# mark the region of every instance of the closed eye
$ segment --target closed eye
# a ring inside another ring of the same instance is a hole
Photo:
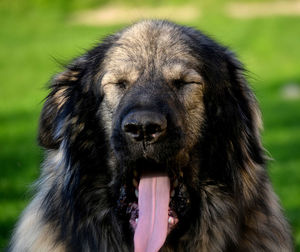
[[[178,89],[179,89],[186,85],[193,84],[202,84],[201,82],[191,81],[187,81],[180,79],[176,79],[172,81],[172,85]]]
[[[183,80],[179,79],[176,79],[172,81],[172,85],[178,89],[179,89],[186,84]]]
[[[117,86],[123,89],[126,89],[127,85],[128,87],[128,82],[125,80],[119,80],[116,84]]]

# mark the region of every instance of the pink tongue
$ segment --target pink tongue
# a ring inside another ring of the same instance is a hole
[[[140,178],[139,189],[138,205],[139,209],[139,217],[137,227],[135,231],[134,240],[135,252],[157,252],[163,245],[165,241],[167,236],[168,220],[168,209],[170,197],[170,179],[166,176],[160,176],[146,177],[147,176]]]

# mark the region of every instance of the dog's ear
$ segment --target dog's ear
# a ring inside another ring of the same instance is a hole
[[[50,149],[57,149],[62,141],[63,137],[77,136],[84,123],[88,121],[95,122],[91,116],[95,116],[97,108],[102,99],[100,91],[97,85],[97,79],[100,75],[102,63],[109,49],[114,43],[119,35],[112,35],[104,39],[99,45],[88,51],[83,56],[76,59],[61,73],[54,77],[50,87],[50,93],[47,98],[41,113],[38,140],[40,145],[45,148]],[[70,136],[65,136],[67,131]]]
[[[250,86],[245,77],[245,70],[241,62],[237,60],[235,56],[229,51],[227,51],[227,69],[228,69],[231,87],[231,91],[230,95],[235,102],[239,112],[240,116],[243,121],[248,132],[247,133],[255,137],[259,145],[260,143],[260,132],[263,127],[262,125],[261,114],[256,98]]]
[[[264,166],[265,162],[264,150],[261,143],[260,132],[262,125],[260,113],[256,99],[246,80],[244,67],[228,49],[216,45],[204,51],[208,54],[201,57],[204,63],[202,67],[202,73],[206,83],[204,86],[204,101],[206,113],[206,117],[205,132],[208,132],[203,138],[204,146],[211,146],[207,150],[203,150],[206,163],[202,166],[209,167],[208,175],[220,180],[223,184],[229,181],[236,189],[239,183],[237,173],[247,170],[251,167],[258,165]]]
[[[243,66],[229,50],[226,52],[227,70],[229,74],[229,85],[227,92],[229,102],[228,105],[232,107],[233,111],[229,115],[233,116],[232,127],[236,126],[239,131],[240,129],[240,134],[233,134],[233,136],[237,136],[240,142],[236,143],[243,149],[242,154],[245,159],[250,159],[249,162],[253,162],[259,164],[264,164],[264,152],[262,146],[260,133],[263,127],[262,125],[261,114],[256,98],[245,77],[245,70]]]
[[[84,74],[85,76],[86,66],[86,61],[83,57],[77,59],[72,63],[61,73],[60,73],[53,78],[50,88],[50,93],[47,97],[45,102],[41,113],[40,120],[38,138],[39,144],[43,147],[49,149],[57,149],[59,146],[63,136],[63,132],[65,125],[66,121],[70,115],[72,111],[73,104],[76,102],[73,100],[78,98],[82,83]]]

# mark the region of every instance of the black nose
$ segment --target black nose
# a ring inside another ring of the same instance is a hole
[[[165,134],[167,126],[167,121],[165,117],[161,114],[156,112],[142,111],[134,112],[129,114],[123,119],[122,124],[122,129],[126,134],[128,136],[132,139],[136,141],[143,141],[154,142],[158,140],[161,136]]]

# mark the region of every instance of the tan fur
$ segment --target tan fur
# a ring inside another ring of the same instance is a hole
[[[41,203],[39,198],[35,198],[25,211],[19,223],[18,229],[13,239],[14,243],[12,251],[20,252],[24,251],[39,252],[41,251],[46,252],[59,252],[66,251],[62,244],[56,244],[54,235],[55,233],[53,229],[50,225],[44,225],[42,220],[40,214],[39,208]]]
[[[48,252],[60,252],[65,251],[64,245],[56,242],[55,231],[51,225],[44,223],[42,215],[41,207],[45,194],[57,180],[57,178],[62,171],[62,161],[63,153],[62,149],[55,151],[48,151],[48,157],[44,163],[43,176],[42,174],[43,179],[39,183],[42,187],[42,188],[25,210],[22,215],[17,225],[16,233],[15,232],[11,242],[12,246],[11,251],[18,252],[28,251],[33,252],[39,252],[43,251]]]
[[[108,51],[107,56],[104,62],[104,67],[105,71],[120,71],[120,66],[122,66],[122,71],[124,67],[124,63],[128,67],[133,67],[141,72],[148,72],[155,68],[160,69],[165,66],[166,62],[169,62],[173,60],[178,60],[179,57],[182,62],[196,63],[196,59],[188,53],[188,48],[180,41],[181,35],[174,28],[167,26],[163,26],[159,27],[150,21],[144,21],[133,26],[123,33],[117,42],[121,46],[114,47]],[[141,69],[142,65],[146,69]]]
[[[54,101],[57,105],[59,110],[63,105],[64,105],[67,100],[65,94],[65,92],[68,90],[65,88],[63,88],[58,91],[56,93],[53,98],[54,98]]]

